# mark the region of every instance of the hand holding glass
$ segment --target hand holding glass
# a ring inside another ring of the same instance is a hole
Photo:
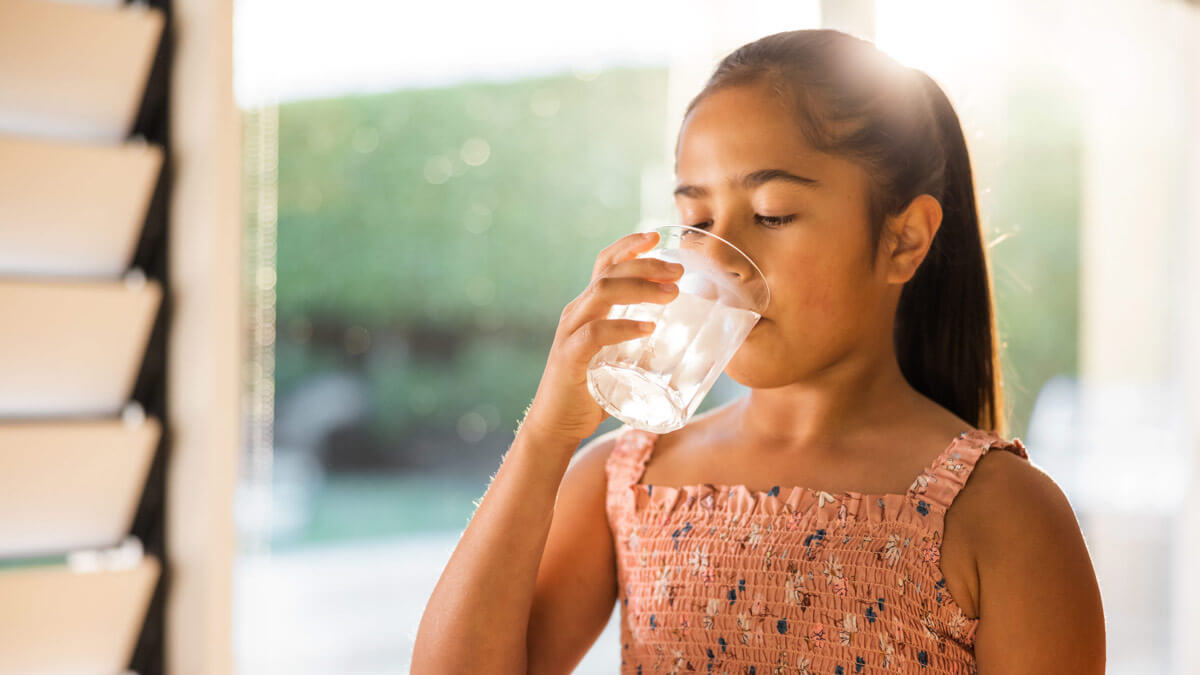
[[[612,306],[607,318],[657,322],[651,335],[605,346],[592,358],[587,371],[588,391],[608,413],[634,427],[662,434],[684,426],[769,305],[769,290],[762,272],[750,257],[727,240],[707,231],[682,224],[658,227],[659,243],[638,257],[653,257],[682,264],[684,271],[677,283],[680,292],[669,304],[645,303]]]

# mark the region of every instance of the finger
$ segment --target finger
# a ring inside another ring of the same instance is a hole
[[[682,264],[652,257],[637,257],[616,263],[601,271],[600,276],[625,277],[640,277],[660,281],[676,281],[682,276],[684,269]]]
[[[596,278],[605,269],[611,265],[635,257],[642,252],[649,250],[657,245],[659,234],[655,231],[626,235],[604,249],[599,253],[593,269],[592,278]]]
[[[606,312],[608,308],[614,305],[623,305],[649,302],[666,303],[675,298],[679,291],[678,285],[670,281],[659,282],[638,277],[623,277],[601,276],[596,279],[585,292],[584,307],[593,306]]]
[[[579,298],[569,314],[563,317],[562,322],[569,334],[587,322],[606,318],[613,305],[629,305],[647,302],[665,304],[675,299],[679,292],[678,286],[672,282],[658,282],[636,277],[618,277],[602,276],[595,279]]]
[[[654,329],[654,322],[646,322],[628,319],[600,319],[586,323],[572,334],[570,340],[574,363],[578,366],[586,366],[602,347],[613,344],[650,335]]]

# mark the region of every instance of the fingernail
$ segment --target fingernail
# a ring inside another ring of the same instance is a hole
[[[661,282],[658,284],[664,291],[675,291],[676,285],[672,283],[665,282]]]

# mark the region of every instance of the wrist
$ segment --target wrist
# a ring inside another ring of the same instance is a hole
[[[572,453],[584,439],[571,434],[557,431],[550,425],[543,424],[533,418],[526,417],[518,426],[516,434],[517,438],[525,440],[538,447],[547,448],[561,448]]]
[[[539,445],[560,446],[569,446],[572,453],[587,436],[579,436],[573,432],[557,429],[554,424],[546,423],[538,414],[538,397],[536,396],[525,409],[521,420],[518,424],[514,434],[518,438],[529,438]]]

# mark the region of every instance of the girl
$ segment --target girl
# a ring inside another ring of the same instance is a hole
[[[728,54],[688,107],[676,143],[676,201],[683,223],[716,232],[755,259],[773,292],[771,304],[724,371],[751,393],[693,419],[683,428],[660,436],[624,425],[576,449],[607,416],[584,385],[587,362],[603,346],[646,334],[637,321],[605,319],[611,305],[672,300],[680,266],[635,256],[656,244],[654,234],[625,236],[598,254],[589,287],[565,307],[537,392],[496,475],[434,589],[416,637],[414,673],[570,673],[619,605],[622,673],[1103,673],[1104,619],[1095,575],[1072,508],[1058,486],[1030,462],[1020,439],[1005,440],[991,294],[968,154],[958,119],[943,90],[925,73],[901,66],[864,41],[830,29],[772,34]]]

